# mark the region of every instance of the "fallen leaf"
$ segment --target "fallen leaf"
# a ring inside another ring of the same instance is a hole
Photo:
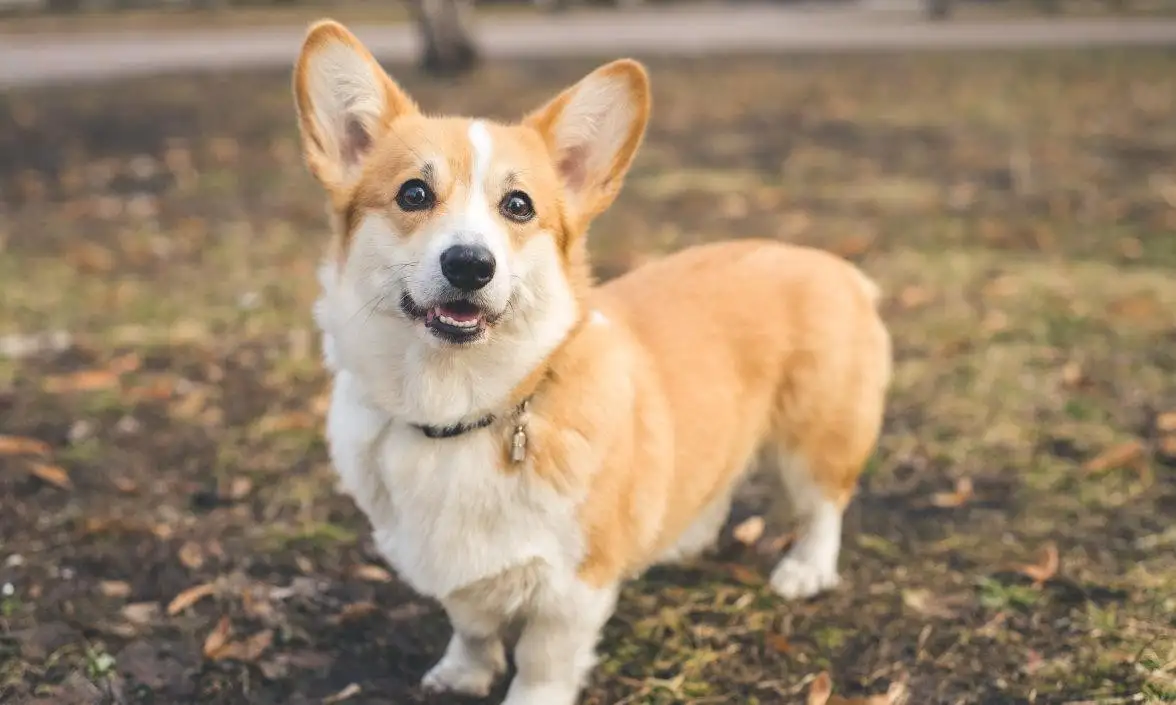
[[[32,475],[43,481],[60,489],[69,490],[73,488],[73,484],[67,472],[59,466],[45,463],[34,462],[30,464],[30,471]]]
[[[178,559],[183,565],[191,570],[197,570],[203,566],[205,561],[204,549],[197,543],[193,541],[188,541],[182,545],[177,554]]]
[[[1170,459],[1176,459],[1176,434],[1163,437],[1159,443],[1159,454],[1165,458]]]
[[[271,646],[274,635],[273,631],[268,629],[257,633],[245,640],[228,643],[213,653],[210,657],[214,660],[234,660],[244,662],[254,662]]]
[[[138,485],[131,479],[123,476],[115,476],[111,481],[117,490],[125,494],[132,494],[138,491]]]
[[[376,613],[379,609],[377,605],[371,602],[364,601],[348,604],[338,613],[329,619],[334,624],[341,624],[354,621]]]
[[[1110,303],[1107,310],[1115,316],[1124,318],[1134,322],[1154,321],[1162,309],[1162,305],[1151,294],[1141,293],[1120,298]]]
[[[912,309],[920,307],[928,303],[934,299],[933,294],[925,288],[915,285],[908,285],[901,290],[899,294],[899,302],[903,308]]]
[[[752,586],[761,586],[764,582],[763,576],[758,571],[743,565],[734,564],[727,566],[732,577],[739,582],[745,585]]]
[[[124,598],[130,595],[131,591],[131,585],[124,581],[101,581],[99,584],[99,590],[105,597],[120,598]]]
[[[228,616],[223,616],[206,638],[203,644],[203,653],[206,658],[216,660],[220,651],[225,648],[231,635],[232,631],[231,623]]]
[[[226,494],[228,499],[235,501],[239,501],[245,498],[252,492],[253,486],[253,482],[247,477],[238,476],[233,478],[230,482]]]
[[[7,435],[0,435],[0,455],[48,455],[51,451],[50,446],[46,443],[37,439],[27,437]]]
[[[159,605],[155,602],[141,602],[129,604],[123,607],[121,611],[122,616],[129,622],[138,625],[145,625],[151,623],[159,611]]]
[[[330,705],[350,699],[361,693],[361,688],[357,683],[352,683],[337,693],[327,697],[322,700],[323,705]]]
[[[933,494],[930,501],[932,505],[942,508],[955,508],[963,506],[973,498],[974,494],[973,482],[967,477],[963,477],[956,480],[955,491],[948,493],[937,493]]]
[[[1158,414],[1155,424],[1156,429],[1163,433],[1176,433],[1176,411],[1171,411]]]
[[[188,588],[177,595],[168,605],[166,611],[169,616],[174,616],[178,614],[206,597],[212,596],[216,591],[215,585],[211,583],[206,583]]]
[[[844,258],[849,259],[863,255],[869,250],[874,243],[874,238],[866,235],[856,235],[841,239],[833,243],[829,248],[830,251]]]
[[[1051,541],[1043,547],[1041,560],[1035,564],[1022,564],[1017,566],[1016,571],[1034,580],[1034,585],[1039,587],[1056,575],[1060,564],[1058,550],[1055,543]]]
[[[933,594],[930,590],[922,589],[912,589],[901,592],[904,605],[924,616],[946,619],[952,619],[958,617],[958,613],[943,599]]]
[[[827,673],[823,672],[811,685],[807,703],[811,705],[895,705],[906,698],[906,686],[899,682],[892,683],[885,694],[876,695],[858,698],[847,698],[831,694],[831,685]]]
[[[1027,674],[1032,675],[1038,671],[1044,663],[1043,657],[1035,650],[1029,649],[1026,654],[1025,662],[1022,667]]]
[[[807,705],[826,705],[830,699],[832,692],[832,687],[831,678],[827,672],[822,671],[811,683],[807,697]]]
[[[356,578],[363,580],[374,582],[391,582],[393,578],[391,574],[385,569],[376,565],[370,564],[363,564],[355,567],[352,571],[352,575]]]
[[[1076,361],[1069,361],[1062,367],[1061,374],[1063,385],[1069,388],[1075,388],[1080,386],[1085,380],[1085,374],[1080,363]]]
[[[784,636],[780,634],[769,634],[766,640],[768,646],[778,653],[783,654],[787,654],[792,652],[794,648],[790,641]]]
[[[1126,468],[1134,465],[1143,458],[1145,449],[1142,443],[1136,439],[1111,447],[1085,463],[1082,469],[1088,473],[1096,473],[1121,468]]]
[[[48,393],[60,393],[94,391],[115,388],[119,383],[119,376],[116,372],[109,370],[86,370],[64,375],[56,375],[44,377],[43,388]]]
[[[301,411],[289,412],[290,413],[268,415],[259,420],[257,424],[257,430],[262,434],[269,434],[297,430],[306,430],[315,428],[320,421],[313,414]]]
[[[733,530],[733,537],[740,543],[746,546],[753,546],[762,536],[765,529],[765,522],[763,518],[759,516],[753,516],[738,524]]]

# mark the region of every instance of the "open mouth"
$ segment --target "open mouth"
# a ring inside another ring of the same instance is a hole
[[[485,311],[478,305],[468,300],[454,300],[426,308],[419,305],[406,294],[401,299],[401,309],[410,317],[421,321],[432,334],[449,343],[468,343],[479,339],[485,332],[492,321]]]

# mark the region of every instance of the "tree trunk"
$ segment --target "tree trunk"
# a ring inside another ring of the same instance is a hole
[[[425,71],[439,75],[456,75],[470,70],[477,64],[478,54],[472,38],[471,26],[473,13],[472,0],[409,0],[415,15],[422,40],[423,52],[421,63]]]

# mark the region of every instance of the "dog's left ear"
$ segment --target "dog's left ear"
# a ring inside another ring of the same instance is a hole
[[[650,111],[650,91],[647,73],[639,62],[623,59],[602,66],[525,119],[524,123],[538,131],[549,149],[563,183],[566,200],[572,211],[573,220],[581,228],[613,202],[643,137]]]
[[[325,19],[311,26],[304,43],[294,72],[294,89],[304,154],[310,170],[329,191],[343,190],[353,182],[374,143],[397,117],[418,113],[415,103],[387,74],[361,42],[342,25]]]

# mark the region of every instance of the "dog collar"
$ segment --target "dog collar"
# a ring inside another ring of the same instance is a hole
[[[417,424],[410,424],[415,428],[422,432],[426,437],[434,439],[448,439],[488,427],[497,421],[497,417],[491,413],[472,422],[467,423],[463,422],[447,426],[436,426]],[[511,441],[510,460],[516,464],[525,460],[527,440],[526,427],[531,398],[527,397],[513,410],[514,430]]]

